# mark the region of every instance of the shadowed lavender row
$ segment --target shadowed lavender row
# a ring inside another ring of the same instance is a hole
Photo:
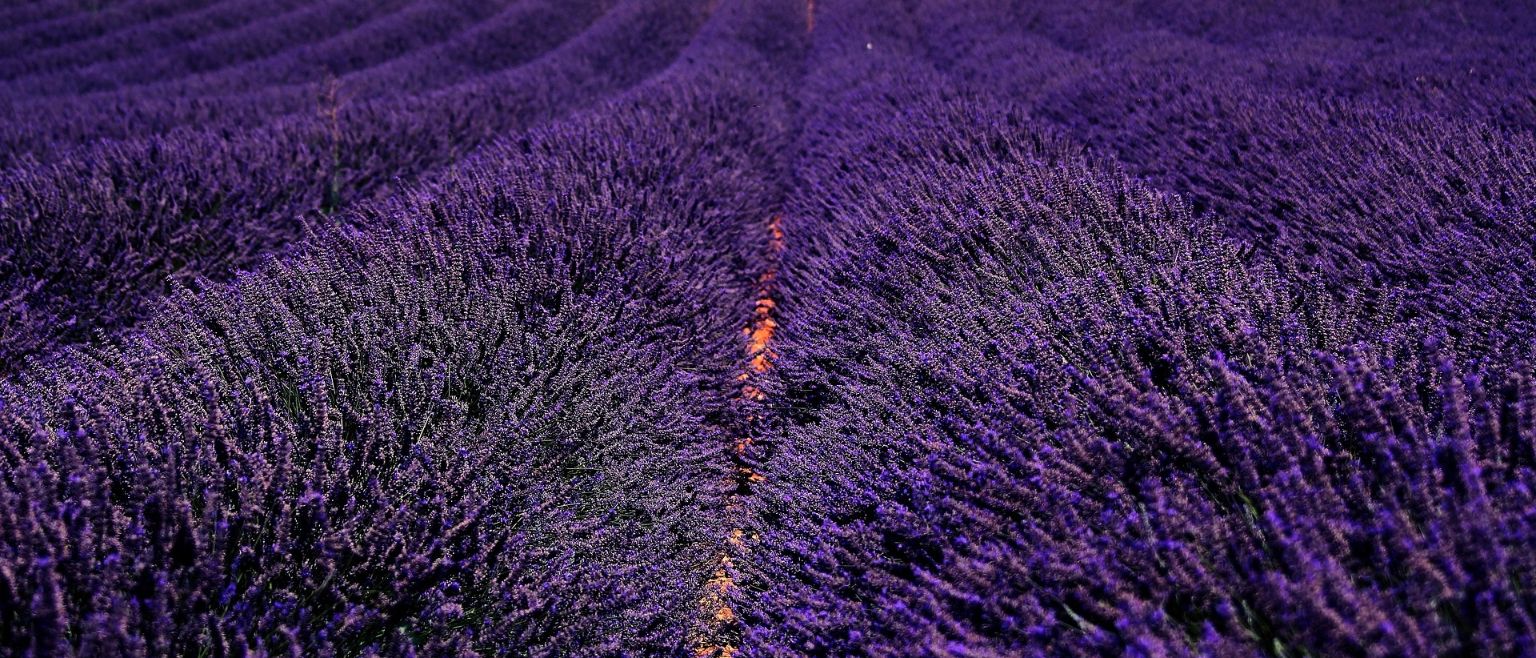
[[[319,655],[672,655],[690,650],[699,620],[698,598],[723,548],[735,374],[745,362],[738,331],[764,258],[753,239],[779,198],[774,181],[789,106],[772,89],[776,41],[751,34],[765,17],[756,12],[717,12],[677,64],[625,98],[542,128],[494,141],[430,182],[357,207],[288,254],[228,284],[178,292],[136,331],[105,344],[71,348],[0,388],[4,436],[0,584],[0,653],[26,655],[170,655],[235,653]]]
[[[451,164],[486,141],[614,94],[652,74],[682,47],[699,18],[691,4],[629,3],[577,41],[530,65],[431,94],[352,104],[332,97],[319,112],[280,116],[261,128],[225,130],[215,124],[142,139],[96,142],[49,163],[24,163],[0,174],[0,302],[6,309],[0,340],[0,362],[13,369],[21,359],[88,338],[94,331],[114,332],[141,318],[170,279],[225,276],[285,247],[301,234],[311,215],[331,213],[347,204]]]
[[[763,134],[772,102],[718,80],[681,79],[595,115],[494,147],[436,186],[363,212],[354,228],[329,232],[281,263],[206,293],[181,293],[134,337],[117,347],[71,352],[4,387],[4,515],[0,632],[10,650],[38,655],[179,655],[241,651],[310,655],[408,654],[605,655],[680,651],[696,611],[696,597],[725,536],[717,502],[726,480],[725,402],[740,355],[738,326],[751,280],[738,275],[756,255],[705,237],[748,233],[771,195],[758,174],[771,150],[747,135]],[[702,129],[682,138],[661,127],[685,120]]]
[[[748,448],[762,482],[752,500],[759,530],[735,605],[744,618],[743,656],[1262,655],[1523,655],[1536,650],[1536,599],[1526,585],[1536,573],[1536,386],[1529,363],[1530,259],[1518,256],[1530,231],[1527,132],[1411,117],[1388,122],[1372,106],[1341,101],[1276,102],[1236,84],[1163,88],[1108,87],[1063,111],[1054,99],[1106,76],[1099,71],[1038,97],[997,95],[996,80],[1060,74],[1017,64],[988,71],[983,60],[934,57],[927,23],[844,2],[820,14],[801,105],[807,109],[788,209],[776,365],[765,388],[775,428]],[[1167,121],[1209,121],[1194,130],[1140,129],[1138,115],[1166,111]],[[1223,116],[1168,100],[1173,93],[1243,108]],[[1246,208],[1287,197],[1313,204],[1275,217]],[[1201,159],[1201,153],[1252,143],[1260,158]],[[1257,242],[1257,225],[1294,233],[1294,248]],[[1134,180],[1128,173],[1159,165],[1180,177]],[[1173,75],[1125,64],[1127,80]],[[1200,210],[1153,184],[1196,193]],[[1241,131],[1285,135],[1244,141]]]

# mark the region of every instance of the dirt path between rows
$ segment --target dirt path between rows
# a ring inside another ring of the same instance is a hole
[[[760,410],[766,395],[758,385],[759,377],[772,368],[775,357],[771,342],[777,325],[774,315],[776,304],[774,295],[780,255],[784,248],[784,235],[779,215],[770,219],[766,228],[768,265],[759,275],[753,316],[743,329],[749,361],[746,370],[737,376],[740,386],[738,399],[747,409],[743,425],[743,434],[737,438],[731,450],[732,472],[728,485],[731,492],[725,511],[730,518],[745,519],[744,501],[765,477],[753,469],[746,456],[747,449],[755,442],[750,430],[761,423]],[[737,585],[732,575],[735,561],[749,551],[749,541],[758,537],[749,527],[737,526],[729,531],[724,552],[719,558],[714,574],[707,583],[700,602],[705,616],[704,628],[695,644],[694,653],[697,658],[732,658],[736,653],[744,630],[730,602]]]

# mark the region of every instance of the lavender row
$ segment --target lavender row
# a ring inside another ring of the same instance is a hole
[[[1136,100],[1117,104],[1088,84],[1054,116],[1094,145],[1103,145],[1142,174],[1185,195],[1199,208],[1225,219],[1232,234],[1341,290],[1384,285],[1403,289],[1412,312],[1441,319],[1447,327],[1495,353],[1530,344],[1536,314],[1536,268],[1530,267],[1536,216],[1536,144],[1528,134],[1427,116],[1415,117],[1386,106],[1304,98],[1279,100],[1234,86],[1166,95],[1166,105],[1153,112],[1135,111]],[[1116,99],[1136,97],[1117,84]]]
[[[727,478],[725,417],[741,355],[739,332],[760,258],[751,242],[771,204],[772,134],[783,104],[729,77],[678,76],[587,118],[561,123],[487,149],[439,184],[379,205],[297,253],[225,288],[177,295],[169,307],[120,348],[77,350],[4,388],[0,546],[0,636],[6,651],[75,655],[158,655],[247,652],[311,655],[682,655],[699,613],[697,599],[727,536],[720,514]]]
[[[412,4],[411,0],[398,0],[361,4],[333,0],[304,4],[284,13],[265,7],[255,10],[261,18],[234,30],[209,34],[200,33],[187,43],[143,53],[121,52],[100,63],[39,76],[25,77],[6,83],[9,93],[31,95],[82,94],[178,78],[259,60],[332,37],[382,16],[388,16]]]
[[[280,85],[291,85],[298,81],[322,81],[327,77],[343,78],[349,74],[389,63],[396,58],[420,52],[450,41],[464,30],[475,26],[508,9],[510,3],[469,2],[465,0],[432,0],[410,4],[391,14],[363,23],[322,41],[282,51],[279,55],[245,63],[233,69],[216,70],[180,87],[182,93],[227,93]],[[581,6],[572,4],[570,13],[582,16]]]
[[[748,630],[743,655],[1308,655],[1468,653],[1513,656],[1536,649],[1536,601],[1523,584],[1536,574],[1536,559],[1525,549],[1536,536],[1536,392],[1529,367],[1483,370],[1463,366],[1436,329],[1365,306],[1338,306],[1326,294],[1245,253],[1175,199],[1084,160],[1080,150],[1030,126],[1022,112],[966,95],[887,87],[844,122],[813,127],[823,138],[801,165],[806,179],[832,180],[791,224],[784,285],[794,290],[777,334],[777,379],[766,391],[779,423],[771,441],[755,443],[757,467],[766,479],[753,499],[762,534],[746,572],[754,590],[739,597]],[[900,108],[901,119],[868,121]]]
[[[119,3],[112,7],[100,7],[94,4],[77,0],[48,0],[24,6],[13,6],[0,16],[0,23],[9,27],[0,33],[0,52],[18,53],[28,49],[42,49],[104,36],[124,27],[163,20],[180,14],[197,11],[215,3],[204,0],[159,0]]]
[[[304,5],[292,0],[266,4],[237,0],[210,4],[187,12],[179,12],[141,22],[111,23],[114,29],[88,39],[71,42],[51,39],[45,31],[38,35],[44,39],[41,43],[31,44],[21,41],[7,43],[4,52],[9,55],[0,66],[0,74],[8,81],[25,76],[58,71],[67,67],[81,67],[188,44],[207,35],[235,30],[263,19],[288,13]],[[15,87],[16,82],[6,82],[6,89]]]
[[[1502,655],[1536,651],[1536,600],[1525,586],[1536,573],[1528,546],[1536,535],[1536,395],[1520,309],[1530,295],[1519,286],[1520,206],[1426,236],[1468,247],[1501,242],[1510,256],[1500,275],[1457,272],[1461,308],[1388,301],[1413,280],[1372,280],[1339,268],[1307,268],[1303,255],[1232,240],[1223,233],[1244,234],[1241,214],[1207,203],[1197,214],[1182,201],[1094,155],[1073,137],[1103,134],[1093,145],[1191,138],[1225,146],[1231,124],[1291,132],[1274,156],[1289,155],[1326,125],[1353,132],[1327,168],[1298,153],[1294,165],[1343,172],[1346,153],[1400,153],[1368,181],[1406,199],[1485,207],[1519,197],[1525,138],[1517,132],[1359,119],[1309,119],[1305,109],[1221,90],[1213,102],[1252,103],[1245,123],[1225,114],[1189,131],[1125,128],[1193,83],[1150,94],[1129,84],[1170,74],[1129,60],[1117,86],[1058,113],[1040,114],[1055,92],[1098,79],[1092,68],[1052,68],[1083,56],[995,14],[947,35],[918,10],[899,19],[843,5],[819,15],[812,71],[799,104],[809,109],[784,228],[787,238],[766,420],[747,457],[763,479],[750,499],[758,534],[738,575],[745,655]],[[1240,160],[1188,175],[1190,160],[1145,147],[1132,155],[1110,149],[1132,172],[1152,161],[1187,175],[1247,177],[1229,196],[1262,200],[1298,180]],[[1338,218],[1338,226],[1411,235],[1422,211]],[[1470,202],[1408,189],[1436,181],[1424,169],[1479,182]],[[988,70],[990,29],[1011,29],[1027,53]],[[1303,178],[1321,202],[1374,189]],[[1338,217],[1320,209],[1272,223],[1326,241],[1306,220]],[[1043,82],[1046,91],[1003,100],[985,88]],[[1168,120],[1205,121],[1210,112],[1174,106]],[[1371,105],[1357,100],[1315,106],[1343,113]],[[1398,271],[1437,272],[1405,257]],[[1190,79],[1208,69],[1169,69]],[[934,67],[964,73],[958,84]]]
[[[286,117],[259,130],[229,135],[216,128],[177,131],[161,137],[91,146],[55,163],[12,169],[2,182],[0,245],[10,246],[0,270],[5,312],[0,360],[13,367],[24,357],[84,339],[97,330],[115,331],[142,315],[171,278],[223,275],[252,265],[302,234],[308,217],[329,212],[392,186],[393,179],[448,165],[486,141],[625,89],[667,63],[691,35],[700,18],[692,3],[631,3],[608,14],[598,26],[532,65],[436,94],[370,103],[345,104],[333,98],[324,113]]]
[[[952,26],[933,30],[929,48],[961,54],[945,63],[963,79],[1012,96],[1157,186],[1187,197],[1197,212],[1211,212],[1230,235],[1346,296],[1365,289],[1398,291],[1410,312],[1439,319],[1468,346],[1495,353],[1519,350],[1530,341],[1536,271],[1527,266],[1536,244],[1528,239],[1536,213],[1530,175],[1536,160],[1530,129],[1536,126],[1536,102],[1509,91],[1530,86],[1530,42],[1516,21],[1494,21],[1474,11],[1447,27],[1439,8],[1393,13],[1378,5],[1353,9],[1353,18],[1332,29],[1293,24],[1289,31],[1269,35],[1251,25],[1290,18],[1252,10],[1213,20],[1206,31],[1239,33],[1224,41],[1150,31],[1095,29],[1095,47],[1072,53],[1022,24],[996,19],[999,8],[979,6],[969,15],[943,14]],[[1177,17],[1157,19],[1177,26]]]
[[[286,115],[319,112],[321,95],[333,88],[338,95],[357,100],[424,93],[469,82],[528,62],[548,52],[586,27],[601,14],[602,2],[551,3],[535,0],[515,4],[448,41],[394,57],[401,40],[389,38],[390,32],[357,31],[322,52],[299,50],[248,67],[257,80],[242,75],[244,68],[158,85],[132,87],[118,92],[26,100],[14,103],[0,127],[0,142],[9,147],[0,162],[12,165],[29,157],[44,161],[54,159],[70,147],[98,140],[158,135],[184,125],[220,126],[229,129],[253,128]],[[319,60],[379,63],[340,75],[302,76],[291,84],[263,85],[258,82],[266,68],[317,72]],[[452,14],[450,7],[423,5],[422,10]]]

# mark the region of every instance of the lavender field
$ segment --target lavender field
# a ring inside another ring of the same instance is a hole
[[[1513,0],[9,0],[0,5],[0,656],[473,656],[884,657],[1173,656],[1536,656],[1536,4]]]

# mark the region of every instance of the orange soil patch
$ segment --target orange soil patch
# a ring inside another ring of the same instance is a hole
[[[727,550],[720,558],[713,576],[706,584],[700,604],[705,616],[702,633],[695,643],[694,655],[698,658],[733,658],[739,649],[733,644],[741,634],[740,622],[730,604],[730,597],[737,586],[730,573],[734,565],[733,557],[748,551],[748,531],[743,528],[734,528],[727,538]],[[747,339],[746,351],[750,359],[748,369],[737,376],[742,385],[740,395],[743,401],[759,402],[766,397],[764,392],[753,384],[754,376],[770,369],[776,356],[769,344],[778,325],[772,315],[776,305],[772,295],[777,272],[778,256],[785,246],[780,217],[776,216],[769,221],[769,266],[758,278],[757,296],[752,318],[743,331]],[[750,435],[737,438],[732,447],[734,470],[730,483],[735,489],[726,511],[733,515],[741,511],[743,497],[750,494],[752,485],[762,482],[765,478],[748,464],[744,454],[754,441]],[[748,427],[761,419],[754,415],[747,418]],[[758,539],[754,532],[750,539]]]

